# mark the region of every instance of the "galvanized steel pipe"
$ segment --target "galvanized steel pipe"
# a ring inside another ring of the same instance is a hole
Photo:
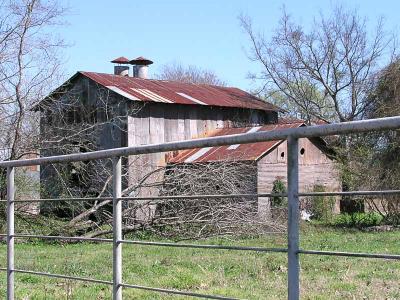
[[[299,198],[298,194],[299,180],[298,151],[298,141],[297,137],[289,136],[288,139],[288,156],[287,167],[288,195],[288,300],[299,300],[299,257],[298,253],[299,249]]]
[[[24,166],[41,165],[53,163],[72,162],[86,160],[104,159],[112,157],[145,154],[197,148],[237,144],[244,144],[275,140],[284,140],[291,136],[298,138],[304,138],[317,137],[342,134],[368,132],[369,131],[378,131],[396,129],[400,128],[400,117],[387,117],[385,118],[347,122],[323,125],[285,129],[264,132],[248,133],[225,136],[204,138],[177,142],[172,142],[140,146],[116,148],[85,153],[80,153],[21,160],[0,162],[0,167],[7,167],[12,166],[19,167]]]
[[[14,202],[15,192],[15,168],[9,166],[7,169],[7,300],[14,300],[14,226],[15,206]]]
[[[115,157],[113,160],[113,300],[122,300],[122,288],[121,284],[122,282],[122,245],[119,241],[122,240],[122,202],[117,200],[121,197],[121,178],[122,172],[121,157]]]

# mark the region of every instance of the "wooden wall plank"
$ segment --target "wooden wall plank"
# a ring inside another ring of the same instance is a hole
[[[305,150],[304,155],[299,155],[299,192],[306,192],[311,191],[315,185],[321,185],[325,187],[326,191],[341,191],[341,183],[338,169],[336,163],[328,157],[308,139],[300,139],[299,144],[299,152],[303,147]],[[258,162],[258,193],[271,193],[273,186],[273,182],[278,179],[287,184],[287,143],[285,141]],[[337,198],[337,202],[334,209],[335,214],[339,212],[339,198]],[[265,199],[261,199],[260,205],[265,205]],[[280,157],[282,152],[284,153],[284,158]]]

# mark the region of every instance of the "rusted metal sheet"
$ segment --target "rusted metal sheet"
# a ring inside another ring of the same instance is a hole
[[[136,58],[132,60],[131,59],[129,63],[135,65],[148,65],[153,64],[153,61],[150,60],[144,57],[140,56]]]
[[[192,84],[162,80],[154,80],[100,73],[88,72],[78,72],[91,79],[97,83],[129,99],[136,101],[143,101],[160,102],[193,105],[202,105],[245,108],[256,109],[268,111],[280,111],[279,108],[237,88],[206,85]]]
[[[126,64],[128,64],[130,60],[127,58],[122,56],[120,57],[119,57],[111,61],[111,63]]]
[[[202,162],[238,160],[245,161],[250,161],[257,160],[273,148],[282,142],[280,141],[269,141],[250,144],[239,144],[227,145],[216,147],[211,147],[192,149],[181,151],[175,156],[169,159],[168,163],[187,163]],[[271,131],[279,129],[297,128],[304,125],[304,123],[299,123],[266,125],[258,127],[232,128],[226,128],[218,129],[209,134],[208,137],[212,137],[228,135],[266,131]]]

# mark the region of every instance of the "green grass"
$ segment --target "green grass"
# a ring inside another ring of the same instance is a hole
[[[123,245],[123,278],[126,283],[193,291],[201,293],[216,294],[249,299],[286,299],[286,254],[279,254],[217,250],[190,249]],[[400,261],[301,255],[301,295],[303,299],[400,299]],[[111,245],[83,243],[79,244],[49,244],[33,243],[20,243],[16,245],[16,268],[109,280],[112,280],[111,253]],[[400,254],[400,231],[379,233],[369,233],[352,230],[333,229],[320,226],[307,226],[302,228],[301,239],[301,246],[306,249],[333,250]],[[110,299],[111,289],[107,286],[16,273],[16,299]],[[285,247],[285,237],[284,235],[250,239],[229,240],[223,239],[210,239],[200,243],[227,244],[234,244],[271,247]],[[138,290],[124,289],[125,299],[186,299],[181,297]],[[5,298],[5,273],[0,271],[0,298]],[[6,246],[0,244],[0,266],[5,266]]]

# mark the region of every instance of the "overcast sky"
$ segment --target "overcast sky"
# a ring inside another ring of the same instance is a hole
[[[253,20],[255,26],[263,31],[269,37],[277,24],[284,4],[289,13],[298,21],[305,25],[309,24],[320,12],[328,13],[335,1],[313,0],[294,1],[250,0],[203,0],[199,1],[181,0],[156,1],[118,0],[111,1],[105,0],[68,0],[70,11],[66,18],[68,25],[59,29],[61,36],[72,46],[66,49],[66,69],[69,76],[79,70],[112,73],[112,65],[109,61],[119,56],[125,56],[131,59],[141,55],[154,61],[150,69],[153,74],[161,65],[175,61],[187,65],[195,65],[215,71],[228,85],[248,89],[252,88],[251,81],[246,78],[248,73],[258,71],[259,66],[249,61],[245,51],[249,44],[246,36],[241,29],[237,18],[240,13],[248,14]],[[368,18],[370,24],[375,24],[379,16],[384,16],[387,29],[398,31],[398,23],[400,7],[400,1],[392,0],[364,0],[341,2],[354,9],[358,9],[360,14]]]

